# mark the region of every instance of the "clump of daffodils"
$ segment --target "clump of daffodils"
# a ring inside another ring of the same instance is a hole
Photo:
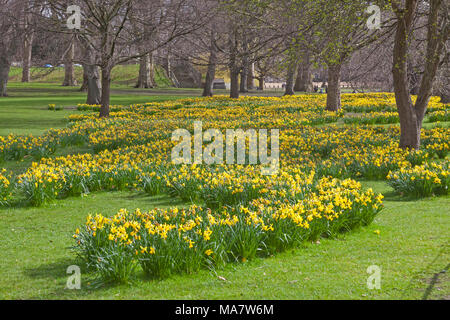
[[[432,195],[445,195],[449,193],[450,183],[450,174],[448,161],[439,164],[435,163],[426,164],[421,166],[417,166],[413,168],[403,168],[394,172],[390,172],[387,177],[390,185],[398,192],[407,195],[415,197],[424,197]]]
[[[376,194],[371,190],[363,191],[359,183],[350,179],[342,180],[324,178],[311,185],[308,192],[301,197],[282,197],[279,193],[268,196],[254,199],[245,204],[223,207],[215,210],[207,209],[194,205],[188,208],[156,209],[145,212],[138,209],[133,212],[122,209],[115,215],[109,218],[102,215],[88,216],[84,227],[77,229],[74,235],[77,250],[87,263],[94,267],[105,281],[128,281],[138,264],[149,276],[159,278],[181,273],[193,273],[212,264],[219,265],[229,262],[246,261],[258,255],[265,256],[286,250],[306,241],[315,241],[321,237],[333,237],[340,233],[361,226],[368,225],[382,209],[382,195]]]

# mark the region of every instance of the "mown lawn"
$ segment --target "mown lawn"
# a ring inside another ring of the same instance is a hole
[[[97,286],[95,275],[82,268],[82,290],[65,290],[67,266],[79,263],[70,248],[74,243],[72,236],[75,229],[83,224],[88,213],[114,214],[121,208],[133,209],[137,208],[146,209],[186,205],[175,198],[165,197],[149,197],[143,194],[128,192],[94,193],[82,198],[71,198],[58,201],[40,208],[31,208],[20,205],[0,209],[0,299],[423,299],[450,299],[449,276],[441,271],[448,269],[449,259],[450,196],[418,200],[408,200],[395,195],[390,187],[384,182],[367,181],[362,184],[386,195],[385,208],[370,226],[344,235],[338,239],[323,239],[318,243],[305,243],[303,247],[266,259],[258,259],[241,264],[232,264],[220,270],[207,270],[191,275],[181,275],[165,280],[147,280],[140,274],[132,285],[114,286]],[[56,112],[46,110],[47,104],[53,103],[69,107],[84,102],[85,94],[77,92],[77,88],[63,88],[53,84],[33,84],[32,86],[12,83],[10,87],[10,98],[0,99],[0,136],[11,133],[22,134],[39,134],[51,127],[60,128],[67,124],[64,118],[74,111],[70,109]],[[173,99],[186,95],[186,91],[168,90],[162,94],[150,94],[137,90],[130,94],[130,88],[117,86],[112,97],[112,104],[125,104]],[[368,290],[366,283],[368,276],[366,269],[374,264],[381,268],[381,290]],[[23,171],[29,164],[30,159],[23,162],[9,162],[3,165],[17,173]],[[62,154],[73,153],[81,150],[70,149],[57,151]],[[199,93],[193,89],[192,94]]]
[[[39,135],[51,128],[59,129],[64,127],[68,124],[66,118],[71,114],[75,113],[77,104],[85,103],[86,99],[86,93],[78,91],[78,87],[64,87],[54,84],[33,83],[29,84],[15,83],[13,82],[8,85],[8,97],[0,99],[0,135],[7,135],[11,133],[22,135],[30,134]],[[190,95],[188,92],[181,96],[167,89],[153,94],[151,90],[132,89],[124,86],[116,85],[113,89],[111,97],[111,104],[121,105],[125,105],[182,98]],[[58,106],[64,106],[66,110],[56,111],[47,111],[48,104],[55,104]]]

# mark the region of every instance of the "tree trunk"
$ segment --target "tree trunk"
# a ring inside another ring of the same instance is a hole
[[[436,87],[437,94],[435,95],[439,95],[441,99],[441,103],[447,104],[450,103],[450,71],[448,58],[447,58],[442,67],[440,71],[440,75],[436,84],[437,88]]]
[[[206,75],[204,90],[202,96],[207,97],[212,97],[213,95],[213,85],[215,77],[216,65],[216,54],[211,52],[209,60],[208,67]]]
[[[154,86],[154,79],[152,78],[153,72],[153,55],[149,53],[140,58],[140,64],[138,81],[135,87],[138,88],[153,88]]]
[[[284,95],[294,95],[295,93],[294,88],[295,82],[295,78],[297,74],[298,67],[298,63],[292,63],[289,67],[288,71],[287,72],[287,77],[285,93]]]
[[[211,33],[211,45],[207,71],[206,75],[205,84],[202,96],[206,97],[210,97],[213,96],[213,84],[215,77],[217,58],[217,56],[215,44],[215,34],[213,30]]]
[[[22,65],[23,63],[22,78],[21,82],[30,82],[31,79],[30,74],[31,63],[32,53],[32,44],[34,36],[33,32],[28,34],[25,34],[24,38],[23,49],[23,60]]]
[[[448,20],[446,26],[442,27],[439,17],[442,12],[440,12],[442,7],[444,6],[443,1],[435,0],[430,2],[430,10],[428,16],[427,41],[427,46],[424,72],[422,76],[417,99],[414,107],[419,123],[419,129],[421,129],[423,119],[425,115],[432,94],[433,86],[438,70],[441,53],[444,52],[445,44],[448,37]],[[420,138],[420,130],[418,133]],[[445,20],[449,19],[446,16]]]
[[[408,49],[408,37],[410,33],[413,18],[416,5],[415,1],[407,1],[407,9],[405,13],[401,13],[402,17],[398,19],[393,55],[393,79],[396,102],[400,120],[401,133],[400,142],[400,147],[418,149],[420,145],[420,129],[418,125],[418,120],[413,105],[410,94],[409,86],[407,57]]]
[[[83,64],[83,81],[81,86],[79,90],[81,92],[86,92],[88,89],[88,76],[87,65],[85,64]]]
[[[255,88],[254,80],[255,78],[255,65],[254,63],[250,63],[248,68],[247,83],[247,90],[254,90]]]
[[[443,83],[442,82],[442,87],[440,91],[440,93],[441,103],[448,104],[450,103],[450,83],[448,75],[446,78],[442,79]]]
[[[8,61],[3,57],[0,56],[0,97],[6,97],[7,95],[7,86],[10,68],[11,65],[9,61]]]
[[[233,36],[234,38],[229,40],[230,44],[231,51],[230,60],[230,98],[235,98],[235,99],[239,98],[239,77],[240,69],[237,65],[237,50],[238,44],[236,38],[236,31],[234,31]]]
[[[294,91],[300,92],[303,90],[301,90],[303,79],[303,67],[301,66],[299,66],[295,83],[294,87]]]
[[[157,84],[155,78],[155,60],[153,52],[150,52],[149,55],[149,74],[150,82],[153,88],[157,87]]]
[[[440,30],[439,16],[439,12],[443,4],[442,1],[434,0],[430,2],[428,17],[427,38],[427,47],[426,54],[424,58],[425,62],[424,72],[421,81],[417,99],[415,105],[413,105],[410,94],[408,78],[408,65],[407,61],[409,45],[409,38],[418,4],[418,0],[407,0],[405,4],[405,9],[399,11],[398,3],[393,3],[392,5],[397,18],[397,26],[393,56],[393,71],[394,88],[401,129],[400,148],[420,149],[420,139],[422,124],[432,92],[433,83],[436,76],[440,58],[440,55],[443,51],[448,32],[445,27]]]
[[[105,67],[101,69],[102,78],[101,76],[102,82],[101,80],[102,90],[101,104],[100,113],[100,118],[107,117],[109,117],[110,109],[110,95],[111,73],[111,68],[109,67]]]
[[[304,55],[304,60],[298,69],[298,74],[295,86],[295,91],[304,92],[314,92],[313,79],[311,67],[310,54],[308,53]]]
[[[260,91],[264,91],[264,78],[265,77],[261,76],[258,78],[259,84],[259,89]]]
[[[230,87],[230,98],[239,98],[239,66],[238,68],[235,64],[230,70],[230,78],[231,82]]]
[[[70,47],[67,53],[66,52],[65,65],[65,77],[62,85],[65,86],[74,86],[76,85],[76,81],[74,75],[74,70],[73,61],[75,53],[75,46],[73,40],[70,45]]]
[[[334,65],[328,65],[328,80],[327,99],[326,110],[331,111],[339,111],[341,106],[341,64],[336,64]]]
[[[248,92],[247,86],[248,72],[248,65],[245,61],[243,67],[241,71],[240,87],[240,91],[241,93],[245,93]],[[245,58],[244,60],[246,60]]]
[[[92,105],[97,105],[101,103],[101,97],[102,87],[99,75],[99,69],[97,66],[93,65],[86,65],[85,67],[87,79],[87,92],[88,90],[86,103]]]

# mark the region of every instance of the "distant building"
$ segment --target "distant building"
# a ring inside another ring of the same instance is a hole
[[[224,79],[214,79],[213,82],[213,89],[225,89],[223,90],[227,89],[227,87]]]
[[[284,89],[286,84],[282,82],[265,82],[264,84],[264,88],[267,89]]]

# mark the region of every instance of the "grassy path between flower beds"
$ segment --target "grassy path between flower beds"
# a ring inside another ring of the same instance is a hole
[[[100,212],[106,215],[111,215],[121,208],[133,208],[149,209],[154,207],[181,206],[179,200],[161,197],[153,198],[140,194],[125,192],[91,194],[83,198],[69,198],[41,208],[0,208],[0,299],[238,299],[420,299],[429,291],[428,299],[450,298],[450,282],[447,274],[438,274],[437,281],[432,289],[428,288],[433,277],[447,266],[449,261],[450,197],[431,198],[415,201],[406,201],[396,196],[384,182],[363,182],[364,186],[386,195],[385,208],[370,227],[357,230],[333,240],[322,239],[319,244],[312,244],[265,259],[258,259],[241,264],[230,264],[224,269],[213,271],[205,270],[193,275],[176,276],[165,280],[146,280],[141,274],[132,285],[94,288],[95,274],[82,273],[82,290],[64,290],[67,279],[66,268],[77,262],[69,247],[74,244],[71,236],[75,228],[83,223],[88,212]],[[366,268],[371,265],[379,265],[382,270],[381,290],[368,290]],[[218,276],[224,277],[227,281],[220,280]]]

